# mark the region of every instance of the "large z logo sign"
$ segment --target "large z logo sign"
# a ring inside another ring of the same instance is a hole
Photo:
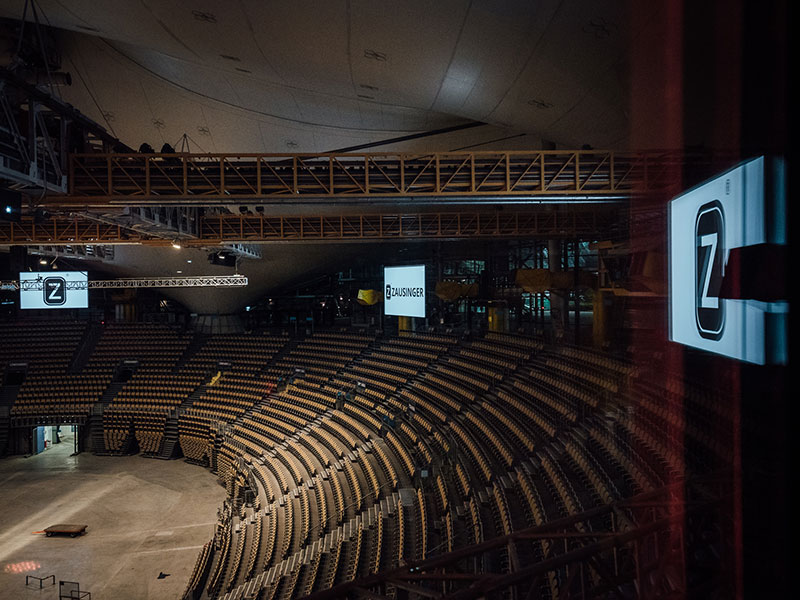
[[[788,357],[788,327],[789,305],[782,274],[787,263],[786,171],[784,159],[759,157],[744,162],[674,197],[669,206],[669,338],[672,342],[755,364],[786,364]]]
[[[696,266],[695,287],[695,314],[698,333],[706,339],[719,340],[723,332],[725,319],[724,303],[720,301],[719,294],[724,272],[724,215],[721,203],[717,199],[700,207],[697,214],[695,228],[695,262]]]
[[[44,303],[49,306],[57,306],[65,304],[66,300],[66,282],[64,278],[60,277],[48,277],[43,280]]]

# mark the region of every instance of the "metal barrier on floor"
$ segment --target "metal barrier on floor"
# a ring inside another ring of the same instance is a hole
[[[59,581],[59,600],[91,600],[91,593],[84,590],[80,590],[80,586],[78,582],[63,581]]]
[[[52,579],[51,585],[55,585],[55,576],[53,574],[44,577],[40,577],[33,575],[26,575],[26,586],[30,585],[29,584],[30,580],[38,581],[40,589],[43,588],[44,582],[50,579]]]

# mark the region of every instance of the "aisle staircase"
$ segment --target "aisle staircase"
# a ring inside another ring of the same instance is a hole
[[[97,455],[105,456],[113,454],[106,450],[104,437],[103,416],[105,409],[122,389],[126,383],[122,382],[112,382],[107,387],[99,399],[92,405],[89,416],[86,423],[88,434],[88,450]]]
[[[0,385],[0,457],[6,454],[10,434],[11,420],[11,411],[21,386],[19,385]]]
[[[2,405],[0,405],[0,456],[4,456],[6,452],[10,430],[10,407]]]
[[[168,417],[165,425],[164,436],[161,449],[158,455],[155,455],[154,458],[169,460],[180,458],[182,454],[179,449],[179,434],[177,413]]]
[[[93,322],[88,325],[79,346],[72,359],[67,372],[70,374],[80,374],[87,364],[96,346],[102,335],[104,327],[101,323]]]
[[[203,347],[210,336],[200,332],[195,332],[193,337],[176,363],[172,373],[179,374],[183,368]]]
[[[88,446],[87,450],[91,452],[95,455],[111,455],[106,451],[103,430],[103,417],[104,405],[100,402],[96,402],[92,407],[86,423],[86,429],[88,432]]]

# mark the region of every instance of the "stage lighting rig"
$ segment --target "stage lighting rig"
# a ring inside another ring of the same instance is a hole
[[[231,267],[235,267],[237,259],[236,255],[232,253],[224,251],[219,251],[217,252],[213,252],[208,255],[208,260],[210,264]]]

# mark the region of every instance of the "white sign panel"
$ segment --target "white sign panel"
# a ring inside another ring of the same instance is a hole
[[[764,364],[766,357],[766,322],[770,313],[781,312],[780,303],[770,303],[753,300],[720,298],[719,293],[731,249],[767,243],[764,167],[764,158],[760,157],[744,163],[695,188],[676,197],[670,202],[669,219],[670,339],[675,342],[757,364]]]
[[[49,272],[21,272],[19,276],[20,292],[20,309],[53,309],[88,308],[88,272],[61,271],[57,272],[51,271]]]
[[[394,267],[384,267],[384,289],[385,315],[418,317],[425,318],[425,265]]]

